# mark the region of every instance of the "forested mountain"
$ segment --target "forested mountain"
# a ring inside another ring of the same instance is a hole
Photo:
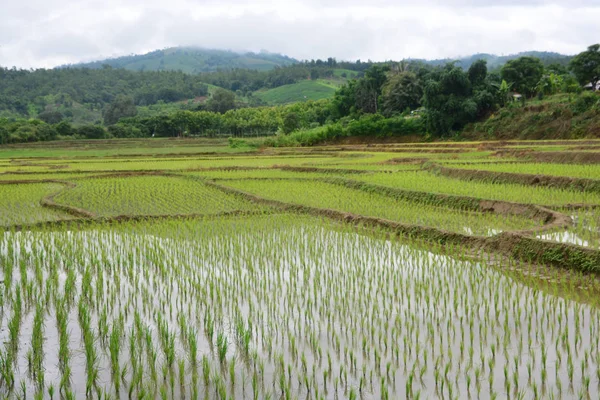
[[[293,64],[286,67],[278,67],[268,71],[260,71],[241,68],[196,74],[188,74],[178,71],[133,71],[115,68],[105,65],[99,69],[75,67],[51,69],[23,70],[0,68],[0,117],[35,117],[44,112],[59,112],[74,123],[93,123],[101,119],[100,113],[119,96],[128,96],[136,107],[198,99],[202,104],[205,96],[219,87],[233,92],[239,100],[251,106],[265,104],[254,93],[306,81],[312,82],[314,87],[329,89],[308,97],[294,86],[289,88],[295,95],[282,101],[268,101],[279,97],[266,95],[265,103],[287,103],[309,98],[315,100],[331,96],[335,88],[360,73],[337,68],[335,60],[329,59]]]
[[[528,51],[515,54],[503,56],[493,55],[495,54],[480,53],[464,57],[431,60],[417,59],[412,59],[413,61],[417,61],[434,66],[441,66],[446,64],[449,62],[455,62],[456,65],[466,70],[474,63],[479,60],[486,60],[489,70],[498,70],[509,61],[525,56],[530,57],[534,57],[540,59],[545,66],[556,64],[566,66],[573,57],[553,52]]]
[[[399,98],[389,94],[401,90],[402,85],[413,85],[412,78],[405,82],[407,76],[397,74],[409,71],[417,75],[420,86],[424,86],[427,74],[435,67],[441,67],[452,61],[457,68],[466,71],[479,60],[487,61],[487,70],[499,77],[501,65],[520,56],[533,56],[551,71],[559,75],[567,72],[564,67],[572,57],[546,52],[531,52],[510,56],[496,56],[488,54],[478,54],[457,60],[407,60],[399,62],[338,61],[334,58],[298,61],[282,55],[266,53],[255,54],[251,53],[241,54],[228,51],[185,48],[173,48],[136,56],[125,57],[88,64],[51,69],[27,70],[0,68],[0,119],[38,118],[47,122],[67,120],[77,126],[85,124],[102,124],[125,116],[138,114],[147,117],[180,111],[220,111],[235,108],[287,104],[302,101],[332,98],[337,89],[348,82],[356,91],[358,104],[364,101],[376,106],[381,95],[381,108],[385,114],[417,105],[422,93],[410,101],[402,99],[402,109],[396,104]],[[362,79],[374,67],[389,68],[389,76],[396,76],[398,87],[389,86],[374,94],[367,84],[352,86],[353,79]],[[216,71],[194,73],[204,69]],[[212,96],[216,91],[220,91],[218,97]],[[371,109],[363,104],[359,108]],[[527,92],[538,90],[532,87]],[[494,84],[500,85],[497,78]]]
[[[12,114],[33,117],[43,112],[57,109],[68,113],[74,105],[79,105],[90,111],[101,110],[119,95],[131,97],[137,105],[155,104],[160,101],[171,102],[208,95],[208,86],[200,80],[198,76],[173,71],[165,72],[136,72],[106,67],[98,70],[69,68],[49,70],[42,69],[33,71],[0,68],[0,115]]]
[[[264,52],[256,53],[240,53],[231,51],[188,47],[175,47],[155,51],[141,55],[133,55],[73,65],[69,67],[77,67],[98,69],[105,65],[109,65],[114,68],[122,68],[133,71],[181,71],[187,73],[196,73],[235,69],[248,69],[264,71],[279,67],[295,64],[297,60],[280,54]]]

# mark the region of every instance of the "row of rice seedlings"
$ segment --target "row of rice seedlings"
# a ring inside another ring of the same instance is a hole
[[[541,221],[536,221],[513,215],[506,215],[486,214],[464,210],[435,206],[415,201],[409,201],[394,199],[379,193],[373,193],[342,187],[329,183],[314,181],[278,180],[241,180],[237,181],[222,181],[223,184],[262,196],[271,199],[314,207],[331,209],[387,219],[404,223],[435,227],[464,234],[490,236],[506,230],[515,230],[531,228],[541,225]]]
[[[504,184],[462,180],[439,176],[424,171],[422,172],[407,172],[392,174],[375,173],[367,176],[358,175],[352,178],[386,186],[418,191],[439,193],[468,196],[487,199],[508,201],[521,203],[557,206],[569,204],[600,204],[600,194],[575,190],[514,184]]]
[[[7,226],[19,224],[26,224],[47,221],[54,221],[62,219],[69,219],[69,215],[64,213],[58,212],[41,206],[40,201],[45,197],[64,188],[64,186],[54,183],[30,183],[26,184],[18,184],[0,185],[0,226]]]
[[[598,310],[541,291],[535,275],[525,275],[525,286],[489,268],[486,257],[477,262],[463,261],[467,248],[444,249],[452,256],[439,256],[435,245],[432,252],[354,233],[325,221],[295,216],[274,216],[243,219],[165,221],[158,223],[130,223],[77,232],[46,232],[6,233],[0,241],[0,263],[15,265],[4,302],[11,311],[2,316],[2,325],[22,325],[23,315],[44,316],[43,328],[56,319],[58,337],[47,336],[43,343],[44,350],[58,346],[63,383],[47,379],[54,367],[45,356],[46,388],[57,387],[64,396],[191,398],[328,398],[535,397],[591,397],[600,381],[600,350],[596,339],[600,326]],[[13,386],[1,385],[4,394],[20,394],[22,385],[28,393],[38,390],[36,381],[10,363],[2,362],[2,377],[13,375]],[[4,356],[12,351],[11,360],[26,359],[26,352],[18,353],[21,334],[17,328],[13,341],[3,332]],[[578,285],[562,281],[560,291],[580,291]],[[38,267],[53,283],[49,285],[35,278]],[[38,305],[41,299],[50,299],[45,313]],[[71,308],[77,314],[73,320],[69,317]],[[508,260],[505,268],[518,267]]]
[[[302,172],[289,171],[278,169],[266,168],[268,169],[236,170],[212,170],[202,171],[186,172],[185,176],[197,177],[211,179],[234,179],[257,178],[261,179],[272,178],[315,178],[332,176],[329,174],[324,173]]]
[[[504,172],[520,174],[537,174],[559,176],[589,179],[600,179],[600,166],[593,164],[582,165],[572,164],[535,163],[524,163],[496,163],[495,164],[485,163],[452,164],[451,168],[470,169],[483,170],[495,172]]]
[[[199,182],[179,178],[155,176],[96,179],[88,180],[79,182],[77,187],[64,192],[55,198],[55,202],[89,210],[100,216],[135,215],[192,214],[210,214],[238,210],[256,210],[257,206],[251,203],[223,193],[216,189],[206,186]]]
[[[49,168],[64,165],[68,166],[69,171],[76,172],[131,171],[150,171],[155,170],[176,171],[207,168],[239,166],[246,167],[269,167],[273,165],[304,165],[313,161],[324,162],[334,162],[340,159],[339,157],[323,156],[311,156],[301,155],[303,156],[239,157],[216,157],[186,158],[166,160],[158,159],[126,160],[117,159],[100,161],[92,159],[77,163],[64,161],[53,166],[12,166],[0,167],[0,172],[15,172],[19,171],[34,172],[48,172]]]

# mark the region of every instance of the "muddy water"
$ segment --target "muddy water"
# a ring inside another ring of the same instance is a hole
[[[138,224],[80,232],[46,233],[6,233],[0,240],[1,279],[5,280],[0,338],[8,350],[8,324],[14,312],[13,294],[19,287],[23,294],[23,310],[19,346],[13,370],[16,384],[12,392],[2,384],[3,396],[20,396],[22,380],[29,396],[41,389],[27,371],[35,306],[39,300],[47,307],[44,328],[44,392],[53,383],[58,394],[61,377],[56,309],[65,294],[74,300],[67,308],[72,390],[76,398],[85,398],[88,367],[79,314],[81,302],[88,306],[97,355],[93,394],[104,392],[116,397],[194,398],[194,387],[199,398],[254,398],[253,380],[257,398],[278,398],[288,392],[291,398],[348,398],[353,391],[357,398],[380,399],[385,391],[390,398],[440,398],[544,397],[597,397],[599,362],[599,310],[545,294],[517,283],[479,262],[469,262],[391,242],[333,229],[321,222],[266,217],[245,221]],[[110,350],[110,330],[121,322],[119,365],[123,372],[113,377]],[[167,326],[175,354],[174,365],[168,366],[168,348],[160,327]],[[240,321],[251,333],[248,353],[240,342],[237,327]],[[224,363],[219,362],[217,338],[220,333],[229,342]],[[208,382],[204,381],[202,357],[209,362]],[[197,338],[197,352],[191,354],[189,336]],[[209,333],[207,318],[214,320],[212,340]]]

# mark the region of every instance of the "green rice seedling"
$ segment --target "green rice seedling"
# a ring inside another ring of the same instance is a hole
[[[114,386],[117,393],[120,391],[121,375],[120,358],[121,344],[122,336],[123,336],[121,323],[117,323],[113,324],[109,339],[109,348],[111,364],[111,372]]]
[[[217,335],[217,352],[219,360],[221,364],[221,365],[225,365],[226,361],[226,357],[228,348],[228,341],[227,337],[223,332],[219,332]]]

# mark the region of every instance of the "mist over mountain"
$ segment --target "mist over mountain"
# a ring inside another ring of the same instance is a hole
[[[132,71],[179,71],[193,74],[223,70],[242,69],[265,71],[300,63],[301,61],[286,55],[264,51],[257,53],[195,47],[172,47],[143,54],[125,56],[58,67],[60,68],[69,67],[99,69],[106,65],[115,68],[121,68]],[[565,66],[572,57],[555,52],[529,51],[509,55],[496,55],[489,53],[481,53],[459,57],[427,60],[399,56],[390,61],[399,61],[403,59],[414,61],[419,61],[432,66],[442,65],[451,62],[456,62],[458,66],[467,69],[476,61],[480,59],[486,60],[490,69],[495,69],[500,67],[510,60],[523,56],[530,56],[539,58],[547,65],[555,63]],[[346,60],[354,63],[357,60]]]
[[[79,67],[97,69],[107,65],[116,68],[122,68],[133,71],[152,71],[171,70],[192,73],[213,72],[218,70],[235,69],[248,69],[264,71],[297,63],[297,60],[284,55],[262,51],[258,53],[248,52],[236,52],[228,50],[210,49],[195,47],[174,47],[137,55],[132,55],[106,59],[92,62],[70,65],[70,67]]]

